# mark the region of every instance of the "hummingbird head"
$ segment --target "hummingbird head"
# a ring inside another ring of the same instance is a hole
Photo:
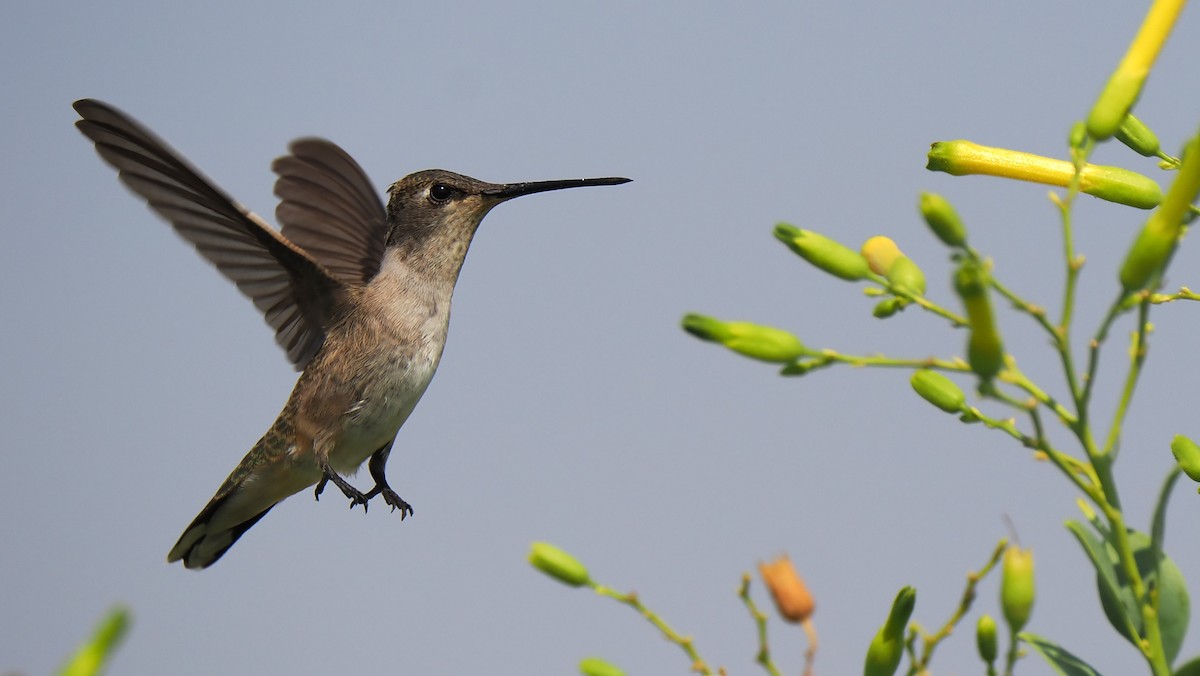
[[[575,179],[499,184],[490,183],[445,170],[433,169],[410,174],[389,187],[387,246],[410,252],[420,250],[440,258],[456,259],[460,266],[472,238],[481,221],[492,208],[505,201],[523,195],[567,188],[621,184],[631,181],[626,178],[607,178]]]

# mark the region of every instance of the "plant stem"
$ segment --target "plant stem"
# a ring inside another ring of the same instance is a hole
[[[644,617],[660,631],[668,641],[679,646],[692,661],[691,670],[705,676],[711,676],[713,672],[695,649],[692,638],[681,635],[656,614],[641,603],[636,593],[632,592],[625,594],[608,587],[589,581],[588,585],[599,595],[606,596],[632,608]]]
[[[759,645],[759,649],[755,660],[772,676],[781,676],[770,656],[767,637],[767,615],[759,610],[748,592],[752,576],[744,572],[738,594],[747,608],[756,625]],[[806,654],[806,673],[811,670],[812,658]]]

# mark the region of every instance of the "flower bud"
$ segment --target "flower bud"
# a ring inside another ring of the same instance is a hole
[[[1075,168],[1072,163],[1017,151],[983,146],[963,140],[934,143],[928,155],[927,169],[957,175],[989,175],[1064,187],[1069,186],[1075,174]],[[1162,198],[1161,188],[1152,179],[1122,168],[1088,164],[1084,166],[1080,174],[1079,188],[1083,192],[1105,200],[1143,209],[1151,209],[1158,205]]]
[[[1190,478],[1196,481],[1200,481],[1200,446],[1190,439],[1182,435],[1176,435],[1171,444],[1171,449],[1181,470]]]
[[[904,651],[904,632],[915,605],[916,590],[909,585],[900,590],[892,606],[887,622],[880,628],[869,646],[864,667],[864,676],[892,676],[898,667]]]
[[[1118,275],[1125,293],[1142,289],[1152,282],[1155,276],[1168,261],[1181,235],[1184,221],[1200,191],[1200,135],[1190,141],[1185,148],[1181,167],[1164,200],[1162,206],[1151,215],[1131,246]]]
[[[123,639],[128,630],[130,622],[130,613],[124,608],[118,607],[109,611],[96,628],[90,638],[82,645],[77,650],[67,663],[58,672],[59,676],[89,676],[100,673],[113,652]]]
[[[1183,6],[1183,2],[1159,2],[1153,2],[1143,23],[1125,55],[1098,98],[1088,117],[1088,133],[1096,140],[1104,140],[1113,136],[1139,96],[1142,87]]]
[[[1002,561],[1001,598],[1001,607],[1007,623],[1014,634],[1018,633],[1025,625],[1030,617],[1035,598],[1034,563],[1032,549],[1023,549],[1014,545],[1005,550]]]
[[[536,568],[551,577],[569,586],[579,587],[588,583],[590,579],[588,571],[581,562],[563,550],[551,544],[542,542],[533,542],[529,556],[529,562]]]
[[[913,388],[921,397],[938,408],[948,413],[956,414],[962,411],[966,403],[966,397],[961,388],[949,378],[938,372],[928,369],[921,369],[914,372],[910,381]]]
[[[894,315],[905,307],[908,301],[902,298],[897,297],[893,297],[880,301],[873,310],[873,316],[880,319],[884,319]]]
[[[994,619],[989,615],[985,614],[979,618],[976,630],[976,641],[978,652],[982,660],[989,665],[995,662],[998,653],[997,628]]]
[[[922,192],[920,196],[919,203],[919,209],[925,221],[938,239],[948,246],[953,247],[962,247],[966,242],[966,230],[960,218],[951,204],[939,194]]]
[[[788,557],[784,555],[771,562],[759,563],[759,571],[764,583],[770,592],[780,616],[787,621],[794,623],[803,623],[814,613],[815,605],[813,598],[807,587]]]
[[[871,271],[886,278],[893,287],[918,295],[923,295],[926,289],[924,275],[918,266],[901,252],[893,240],[884,236],[876,236],[866,240],[861,249],[861,254],[866,260]]]
[[[1078,149],[1083,147],[1088,137],[1086,125],[1085,121],[1078,121],[1073,124],[1069,133],[1068,143],[1070,148],[1074,149]]]
[[[861,253],[866,260],[871,271],[881,276],[886,276],[889,269],[896,260],[903,258],[903,254],[893,240],[885,236],[876,236],[867,240],[860,249]]]
[[[869,271],[866,260],[858,253],[833,240],[814,232],[800,229],[785,223],[779,223],[774,230],[775,236],[784,243],[794,252],[813,265],[828,273],[848,281],[857,281],[865,278]]]
[[[969,336],[967,350],[968,362],[976,374],[986,380],[996,375],[1003,365],[1004,350],[987,291],[986,273],[979,264],[969,259],[964,261],[955,276],[955,289],[963,301],[968,320]]]
[[[594,657],[582,659],[579,665],[580,672],[585,676],[624,676],[625,672],[618,667],[602,659]]]
[[[1141,155],[1148,157],[1156,157],[1161,149],[1157,136],[1143,123],[1131,113],[1126,115],[1120,126],[1114,135],[1120,142]]]
[[[720,343],[729,349],[749,357],[763,361],[775,363],[789,362],[805,354],[806,349],[799,339],[791,333],[776,328],[745,322],[725,322],[709,317],[693,313],[684,316],[682,323],[684,330],[701,339]]]

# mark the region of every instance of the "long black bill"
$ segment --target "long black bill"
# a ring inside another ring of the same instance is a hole
[[[514,183],[500,185],[490,189],[485,189],[482,194],[501,199],[506,199],[541,192],[580,187],[616,185],[627,183],[632,179],[618,177],[607,177],[603,178],[573,179]]]

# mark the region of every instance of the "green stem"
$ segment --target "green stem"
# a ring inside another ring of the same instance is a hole
[[[691,637],[685,637],[677,632],[655,613],[643,605],[636,594],[632,592],[625,594],[608,587],[592,582],[587,583],[597,594],[611,598],[634,609],[658,629],[668,641],[679,646],[692,661],[691,670],[697,673],[707,676],[712,676],[712,671],[698,653],[695,648]]]
[[[919,661],[915,659],[917,673],[923,674],[927,673],[929,663],[938,644],[950,635],[961,619],[969,610],[976,596],[975,590],[978,582],[984,578],[1000,560],[1008,543],[1006,539],[1002,539],[983,568],[977,572],[969,572],[967,576],[967,583],[956,609],[950,618],[936,634],[924,636],[924,651]]]
[[[1148,301],[1153,304],[1161,304],[1181,300],[1200,301],[1200,295],[1193,292],[1187,287],[1181,287],[1177,293],[1173,294],[1167,294],[1155,293],[1150,295]]]
[[[1149,302],[1145,301],[1139,306],[1138,323],[1138,329],[1133,339],[1131,364],[1126,379],[1121,398],[1114,416],[1102,454],[1106,456],[1111,456],[1114,462],[1118,451],[1118,445],[1122,426],[1134,393],[1147,353],[1147,346],[1148,314]]]
[[[906,289],[894,287],[887,279],[871,272],[867,278],[884,287],[888,293],[913,303],[932,313],[948,320],[954,327],[963,327],[968,325],[966,318],[951,311],[933,302],[921,295],[915,294]]]
[[[756,661],[772,676],[781,676],[770,656],[767,637],[767,615],[759,610],[749,593],[751,578],[750,574],[743,574],[738,594],[747,608],[756,625],[759,645]],[[811,665],[811,658],[806,662]]]

